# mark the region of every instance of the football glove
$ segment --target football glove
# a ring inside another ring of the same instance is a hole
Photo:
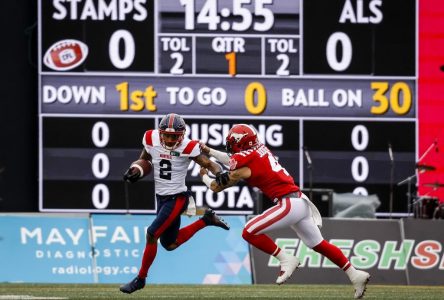
[[[133,167],[131,167],[124,173],[123,177],[124,181],[126,181],[132,183],[133,183],[139,180],[140,178],[140,172],[137,168]]]
[[[227,171],[223,171],[225,172],[220,172],[216,174],[216,183],[220,186],[224,186],[228,184],[229,178],[229,172]]]

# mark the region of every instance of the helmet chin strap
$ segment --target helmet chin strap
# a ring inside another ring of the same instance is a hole
[[[163,147],[167,150],[173,150],[177,148],[180,144],[181,143],[176,142],[174,146],[169,146],[164,143],[166,142],[162,142]]]
[[[161,143],[163,147],[167,150],[174,150],[179,147],[183,140],[183,134],[182,136],[178,138],[178,139],[173,146],[168,146],[165,142],[163,138],[161,136]]]

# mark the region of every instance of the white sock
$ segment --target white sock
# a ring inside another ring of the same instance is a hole
[[[281,250],[276,256],[277,259],[279,259],[279,261],[282,261],[287,259],[288,257],[288,256],[281,248]]]
[[[353,276],[357,270],[351,265],[350,266],[345,272],[348,276],[350,280],[351,280]]]

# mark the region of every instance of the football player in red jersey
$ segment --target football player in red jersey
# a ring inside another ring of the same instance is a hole
[[[213,162],[205,155],[201,153],[199,142],[187,139],[185,136],[186,124],[181,116],[171,113],[161,119],[158,130],[149,130],[145,132],[142,142],[144,147],[138,160],[149,160],[153,168],[157,206],[157,216],[147,230],[147,240],[142,259],[142,263],[138,276],[128,283],[120,287],[120,292],[131,293],[144,287],[148,271],[156,256],[158,240],[165,249],[170,251],[175,249],[187,241],[198,231],[209,225],[220,227],[228,231],[229,227],[224,220],[216,215],[213,210],[207,209],[202,217],[192,224],[180,229],[181,214],[186,211],[190,202],[194,204],[190,192],[185,184],[185,180],[189,164],[193,160],[201,166],[207,168],[212,172],[218,173],[222,170],[218,164]],[[134,182],[145,176],[150,171],[148,162],[138,164],[134,162],[124,175],[124,180]]]
[[[275,157],[267,147],[259,142],[255,128],[245,124],[236,124],[230,130],[226,138],[226,145],[227,153],[215,150],[201,143],[202,151],[208,154],[229,167],[230,171],[216,176],[216,180],[210,179],[207,168],[202,168],[200,172],[203,181],[213,192],[219,192],[243,180],[250,186],[259,188],[268,198],[272,199],[275,205],[247,222],[242,234],[243,238],[249,243],[268,254],[276,257],[280,261],[281,269],[276,281],[277,285],[284,283],[300,265],[299,258],[284,253],[266,233],[271,230],[292,226],[301,240],[309,247],[331,260],[348,275],[355,289],[355,298],[359,299],[363,297],[370,275],[366,272],[355,269],[339,248],[323,239],[322,235],[319,229],[322,224],[322,219],[316,207],[301,191],[285,168],[281,166]]]

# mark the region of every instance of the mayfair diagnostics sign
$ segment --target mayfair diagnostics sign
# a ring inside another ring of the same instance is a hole
[[[155,219],[153,215],[84,215],[73,216],[59,215],[9,215],[0,215],[0,282],[59,283],[124,283],[137,276],[145,244],[146,227]],[[252,284],[248,245],[241,239],[241,233],[245,223],[245,216],[232,217],[226,216],[226,220],[232,226],[229,232],[213,227],[206,228],[187,243],[172,253],[159,246],[155,263],[150,270],[148,283],[153,284],[167,283],[174,284]],[[182,226],[186,226],[197,219],[195,218],[182,217]],[[23,272],[24,268],[33,272]]]

